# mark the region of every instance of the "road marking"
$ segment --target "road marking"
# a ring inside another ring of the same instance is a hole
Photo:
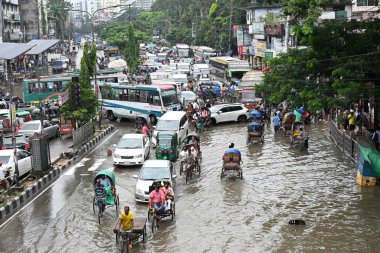
[[[80,174],[80,176],[89,176],[91,174],[86,173],[84,174]]]
[[[65,173],[64,175],[69,176],[75,175],[74,174],[76,169],[82,167],[86,166],[85,165],[85,161],[86,162],[92,159],[89,158],[83,158],[80,162],[76,164]]]
[[[94,171],[98,169],[106,159],[98,159],[90,168],[89,167],[87,171]]]
[[[57,180],[52,183],[45,189],[37,195],[28,203],[14,214],[2,224],[0,226],[0,231],[4,231],[2,229],[10,222],[12,221],[14,217],[15,217],[22,211],[35,201],[37,199],[45,192],[48,190],[58,182],[59,182],[61,178],[60,176]],[[117,130],[112,134],[100,144],[94,150],[89,153],[90,154],[100,147],[102,145],[115,134],[119,131]]]

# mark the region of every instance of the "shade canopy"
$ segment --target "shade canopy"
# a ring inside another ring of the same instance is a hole
[[[0,59],[7,60],[11,60],[19,56],[24,54],[35,46],[35,44],[17,43],[0,43]]]
[[[36,45],[29,51],[25,53],[28,55],[37,55],[42,53],[49,49],[57,44],[60,40],[32,40],[26,44],[32,45]]]

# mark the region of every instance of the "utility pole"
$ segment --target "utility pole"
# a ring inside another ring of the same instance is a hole
[[[291,16],[287,15],[285,25],[285,53],[289,52],[288,51],[288,46],[289,42],[288,44],[289,36],[289,21],[290,17]]]
[[[229,41],[228,50],[231,50],[231,45],[232,29],[232,21],[233,5],[233,0],[230,0],[229,11],[230,11],[229,20]]]

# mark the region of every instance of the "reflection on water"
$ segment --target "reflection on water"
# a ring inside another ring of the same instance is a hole
[[[326,127],[322,124],[310,128],[310,146],[308,151],[290,147],[290,139],[281,135],[274,136],[270,128],[266,128],[264,144],[254,143],[246,145],[246,128],[244,124],[219,125],[200,134],[203,153],[202,170],[201,176],[195,174],[189,184],[185,184],[185,177],[178,175],[176,190],[176,220],[165,219],[160,224],[159,232],[153,235],[148,224],[148,243],[135,245],[134,251],[139,252],[344,252],[359,251],[376,252],[379,245],[380,213],[379,188],[360,188],[355,185],[356,166],[338,152],[326,136]],[[79,182],[68,183],[64,188],[56,188],[49,196],[58,201],[66,201],[57,212],[56,206],[49,202],[45,207],[55,211],[41,212],[43,201],[39,202],[41,207],[34,205],[33,220],[27,213],[7,227],[9,232],[2,231],[0,236],[5,239],[0,242],[1,252],[34,252],[33,248],[39,248],[38,252],[116,252],[115,239],[112,229],[116,221],[116,212],[111,208],[107,211],[99,227],[93,214],[91,200],[92,179],[93,174]],[[131,175],[138,174],[139,168],[121,168],[115,170],[122,207],[129,204],[136,217],[146,217],[148,207],[143,204],[135,204],[133,198],[135,182]],[[220,180],[223,153],[232,141],[241,152],[243,161],[243,180],[232,178]],[[305,219],[306,226],[288,226],[289,219]],[[63,189],[67,194],[67,199],[54,196]],[[11,237],[21,247],[16,247],[10,243],[5,243]],[[112,159],[107,159],[104,166],[111,167]],[[122,133],[108,141],[114,144]],[[52,220],[46,220],[37,213],[43,213]],[[94,152],[93,157],[99,156],[98,152]]]

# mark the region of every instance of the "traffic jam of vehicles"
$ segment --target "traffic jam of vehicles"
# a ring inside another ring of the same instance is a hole
[[[112,163],[115,168],[128,170],[128,166],[141,166],[140,172],[132,177],[136,179],[134,198],[137,203],[148,203],[148,219],[152,233],[157,230],[162,219],[175,219],[175,191],[178,177],[183,177],[186,184],[191,184],[195,177],[202,176],[202,136],[219,124],[236,123],[247,129],[246,144],[262,145],[264,141],[264,128],[270,124],[271,111],[256,94],[254,85],[260,83],[263,76],[262,72],[252,70],[248,62],[227,56],[217,56],[216,50],[203,46],[191,48],[184,44],[178,44],[172,48],[140,44],[141,65],[129,77],[125,71],[125,65],[117,48],[108,48],[104,50],[107,59],[98,61],[108,66],[98,71],[97,78],[99,90],[108,89],[109,93],[102,92],[100,113],[110,124],[118,124],[118,120],[125,119],[134,123],[135,133],[123,134],[120,140],[112,148]],[[11,125],[8,107],[0,111],[1,128],[3,128],[2,147],[0,151],[0,179],[4,188],[13,183],[12,179],[15,172],[15,161],[17,161],[20,177],[28,174],[32,170],[29,139],[45,133],[49,138],[61,138],[65,135],[71,135],[77,126],[60,115],[60,104],[56,102],[75,74],[68,75],[65,71],[66,62],[60,60],[54,67],[54,75],[41,78],[39,87],[37,79],[27,78],[23,80],[24,99],[18,103],[15,128],[15,149],[12,142]],[[93,182],[94,186],[93,209],[99,223],[104,218],[103,213],[108,212],[106,207],[114,207],[118,216],[120,205],[119,195],[116,191],[116,179],[113,171],[101,170],[96,175]],[[308,115],[301,107],[293,112],[274,112],[284,124],[277,130],[290,137],[290,145],[303,149],[307,148],[307,136],[305,131],[304,122]],[[215,158],[215,162],[220,162],[220,179],[243,179],[243,169],[240,151],[231,143],[225,143],[221,140],[226,149],[222,157]],[[114,229],[117,243],[136,242],[140,238],[145,242],[147,230],[146,219],[134,219],[135,225],[132,232],[126,233],[119,229],[123,225],[119,219]],[[46,103],[42,108],[36,107],[41,96]],[[95,91],[95,81],[91,82]],[[155,159],[149,159],[153,155]]]

